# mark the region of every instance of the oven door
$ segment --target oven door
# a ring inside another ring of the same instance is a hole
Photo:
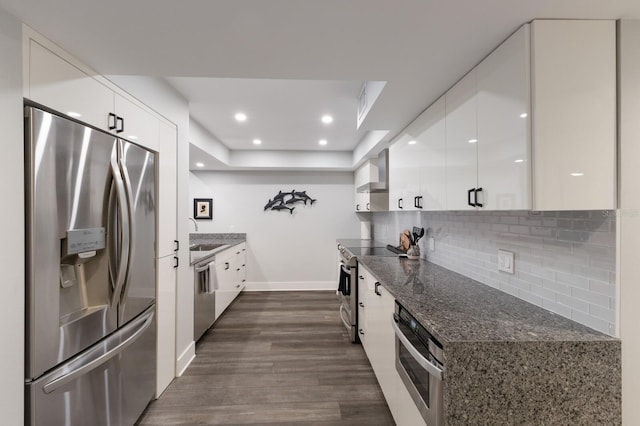
[[[398,315],[393,315],[392,324],[395,333],[396,359],[396,369],[425,421],[429,426],[439,426],[443,425],[442,406],[443,402],[442,395],[442,389],[443,369],[429,352],[428,348],[418,339],[408,326],[399,321]]]

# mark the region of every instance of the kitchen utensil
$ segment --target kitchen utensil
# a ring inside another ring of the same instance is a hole
[[[417,244],[420,239],[424,236],[424,228],[413,227],[413,244]]]
[[[399,248],[403,250],[406,253],[409,248],[411,244],[410,239],[410,234],[408,230],[404,230],[400,235],[399,240]]]

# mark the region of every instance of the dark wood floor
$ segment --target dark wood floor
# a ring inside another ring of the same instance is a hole
[[[163,395],[149,406],[138,424],[144,425],[263,425],[393,425],[394,423],[376,379],[361,345],[351,344],[338,314],[339,302],[334,292],[260,292],[256,293],[242,293],[227,311],[200,341],[196,348],[196,357],[183,376],[175,379]]]

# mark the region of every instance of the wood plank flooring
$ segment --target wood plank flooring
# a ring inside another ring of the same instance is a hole
[[[157,401],[152,402],[139,421],[142,425],[395,425],[362,346],[350,343],[338,313],[339,302],[334,292],[319,292],[260,292],[242,293],[197,345],[195,359],[182,377],[177,378]]]

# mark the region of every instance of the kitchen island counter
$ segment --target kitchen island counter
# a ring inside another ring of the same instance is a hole
[[[206,244],[207,245],[216,245],[221,244],[221,246],[211,250],[193,252],[195,251],[190,251],[190,261],[191,265],[205,260],[220,252],[232,247],[246,242],[246,233],[191,233],[189,236],[189,246],[192,247],[196,245]]]
[[[425,260],[410,260],[393,257],[361,256],[358,264],[367,269],[443,346],[445,357],[444,402],[445,424],[531,424],[621,424],[621,348],[619,339],[611,337]]]

